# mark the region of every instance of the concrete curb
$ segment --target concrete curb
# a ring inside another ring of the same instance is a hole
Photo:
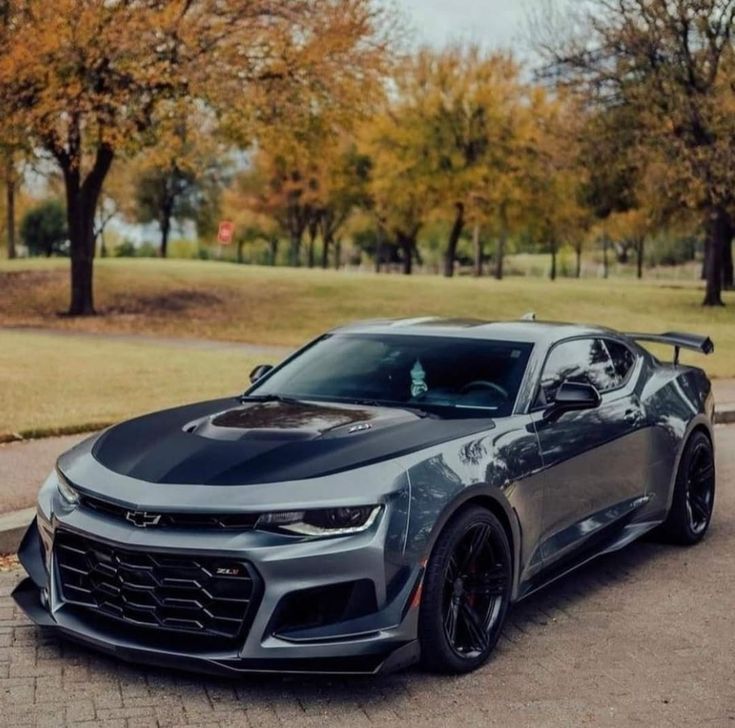
[[[36,511],[35,507],[23,509],[0,515],[0,554],[15,553],[28,526],[34,517]],[[735,423],[735,404],[715,411],[715,424],[728,424]]]
[[[19,546],[25,532],[35,515],[36,511],[36,507],[32,507],[0,515],[0,554],[15,553]]]
[[[715,424],[726,424],[735,423],[735,405],[723,406],[721,409],[716,409],[715,414]]]

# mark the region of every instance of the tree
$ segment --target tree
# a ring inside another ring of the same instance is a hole
[[[243,181],[243,186],[251,192],[245,203],[253,213],[269,217],[276,221],[281,231],[289,239],[289,265],[300,266],[303,237],[310,223],[316,224],[318,201],[318,170],[314,155],[315,148],[288,144],[282,146],[272,143],[269,147],[260,149],[253,159],[253,168]]]
[[[579,142],[584,117],[583,110],[569,95],[561,94],[552,97],[539,89],[532,98],[531,113],[534,121],[531,142],[529,146],[530,160],[526,165],[523,177],[525,193],[528,197],[527,208],[528,227],[536,238],[545,242],[551,255],[550,279],[555,280],[557,276],[557,254],[561,245],[566,242],[575,242],[581,238],[589,224],[589,213],[583,203],[583,191],[586,178],[581,161]]]
[[[147,150],[134,161],[135,217],[140,223],[157,222],[161,235],[159,253],[164,259],[167,255],[168,243],[173,221],[196,221],[200,234],[211,227],[210,218],[216,217],[220,192],[230,173],[228,169],[228,150],[223,142],[217,138],[217,129],[213,119],[203,112],[187,116],[185,107],[180,113],[170,114],[156,121],[158,141],[155,147]]]
[[[322,246],[321,267],[327,269],[330,250],[334,247],[340,232],[356,208],[369,209],[372,203],[369,193],[368,184],[372,167],[372,162],[368,155],[362,154],[352,140],[346,138],[341,145],[332,145],[335,153],[325,160],[320,169],[317,209],[315,218],[322,236]]]
[[[223,128],[235,138],[252,137],[254,126],[306,106],[328,108],[336,120],[349,109],[370,104],[371,92],[383,76],[388,43],[385,22],[387,13],[371,0],[189,0],[94,2],[87,0],[5,0],[6,23],[0,25],[0,96],[8,123],[23,129],[35,147],[45,150],[58,164],[64,179],[71,251],[71,315],[93,315],[94,219],[100,192],[114,159],[156,142],[155,120],[165,114],[166,106],[216,109]]]
[[[376,252],[379,265],[389,241],[399,251],[404,275],[412,274],[414,259],[418,256],[417,235],[434,207],[434,177],[426,161],[426,157],[409,124],[405,123],[401,108],[388,107],[380,114],[375,116],[362,131],[362,148],[371,160],[371,172],[369,184],[373,212],[378,223],[380,243]]]
[[[8,259],[12,259],[16,257],[15,237],[15,195],[17,183],[17,173],[14,154],[11,148],[4,149],[3,174],[6,195],[5,200],[6,232],[7,255]]]
[[[486,53],[477,46],[454,45],[440,51],[423,47],[402,66],[400,76],[396,79],[397,93],[382,123],[385,152],[393,145],[393,154],[399,153],[398,142],[405,147],[399,152],[407,159],[412,155],[417,159],[411,174],[422,176],[421,185],[434,202],[433,215],[451,220],[446,247],[443,256],[443,274],[449,277],[454,274],[458,243],[468,223],[477,217],[475,206],[497,182],[486,173],[492,167],[499,177],[507,165],[516,139],[514,121],[521,104],[524,90],[518,79],[518,67],[509,55],[498,53]],[[376,168],[375,174],[395,175],[394,171],[389,166]],[[390,121],[403,130],[399,141],[398,130],[389,131]]]
[[[32,208],[25,214],[21,222],[20,231],[21,236],[31,255],[42,255],[49,257],[54,254],[63,254],[67,238],[67,228],[65,211],[63,205],[59,200],[52,199],[43,202]]]
[[[723,262],[732,237],[731,210],[735,185],[735,166],[732,155],[735,132],[735,99],[733,41],[735,0],[589,0],[578,15],[565,19],[565,26],[573,28],[571,34],[551,21],[546,26],[549,40],[541,42],[559,80],[583,92],[588,103],[602,109],[624,109],[632,120],[639,145],[667,164],[668,174],[678,180],[672,187],[681,193],[676,201],[700,213],[708,239],[705,306],[722,305]]]
[[[268,261],[269,265],[275,265],[277,259],[280,229],[278,223],[271,215],[259,210],[260,205],[261,181],[251,172],[237,174],[223,190],[221,205],[222,216],[234,224],[235,234],[236,256],[238,263],[243,263],[243,247],[260,240],[265,242],[269,247]]]

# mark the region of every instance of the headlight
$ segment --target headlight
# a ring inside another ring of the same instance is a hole
[[[374,506],[349,507],[279,512],[264,514],[259,517],[256,523],[256,528],[266,530],[309,536],[333,536],[357,533],[366,530],[374,523],[382,508],[379,504]]]
[[[71,505],[76,505],[79,500],[79,493],[69,482],[61,472],[57,468],[56,472],[59,492],[65,502]]]

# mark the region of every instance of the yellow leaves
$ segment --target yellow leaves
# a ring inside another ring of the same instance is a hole
[[[343,123],[355,110],[366,109],[378,89],[387,65],[386,13],[370,0],[203,0],[166,0],[154,3],[101,2],[90,0],[9,0],[10,26],[0,29],[0,107],[6,120],[22,126],[39,144],[46,145],[50,136],[69,153],[73,126],[77,125],[88,150],[94,148],[101,138],[126,154],[156,140],[150,130],[167,116],[158,108],[179,99],[197,99],[219,110],[226,129],[240,139],[252,136],[256,124],[277,119],[292,122],[295,129],[312,109],[334,126]]]

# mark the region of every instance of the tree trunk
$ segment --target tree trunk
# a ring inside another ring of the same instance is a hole
[[[705,281],[707,276],[707,270],[710,247],[710,242],[707,236],[704,241],[703,250],[703,257],[701,269],[700,274],[700,280]]]
[[[500,235],[497,241],[496,250],[494,276],[496,280],[502,280],[504,276],[504,259],[507,233],[502,229]]]
[[[161,258],[167,258],[167,251],[171,225],[171,209],[165,205],[161,211],[161,217],[159,221],[160,230],[161,234],[159,254]]]
[[[644,250],[645,252],[645,238],[641,237],[637,242],[636,246],[637,262],[637,278],[640,280],[643,276]]]
[[[378,227],[375,257],[375,273],[380,273],[386,251],[386,240],[387,234],[385,229],[379,225]]]
[[[279,241],[277,236],[274,236],[269,239],[269,265],[274,266],[276,265],[277,259],[278,245]]]
[[[609,275],[609,269],[608,246],[608,240],[606,236],[604,236],[602,241],[603,243],[603,276],[606,280]]]
[[[67,203],[67,220],[70,242],[71,264],[71,299],[68,314],[72,316],[95,315],[93,291],[93,266],[95,250],[95,214],[102,185],[111,165],[114,155],[111,147],[103,145],[97,148],[94,166],[82,182],[79,171],[81,155],[67,155],[62,163]]]
[[[402,273],[405,275],[412,275],[412,270],[414,243],[413,239],[409,236],[401,233],[399,233],[397,237],[397,241],[402,253]]]
[[[481,237],[481,231],[479,223],[475,223],[473,230],[474,269],[473,273],[477,277],[481,277],[483,274],[483,243]]]
[[[555,241],[552,241],[550,248],[551,250],[551,259],[550,280],[555,282],[557,275],[557,245]]]
[[[329,255],[329,251],[332,240],[330,234],[325,234],[323,237],[322,251],[321,260],[321,266],[323,270],[328,268]]]
[[[243,261],[243,252],[244,240],[240,238],[237,242],[237,263],[242,265]]]
[[[289,262],[292,267],[300,267],[301,236],[301,233],[294,230],[292,230],[291,235],[289,255]]]
[[[710,212],[708,228],[709,250],[706,259],[706,291],[703,306],[724,306],[721,295],[723,278],[724,247],[732,240],[732,226],[730,217],[724,207],[718,205]]]
[[[735,286],[733,262],[732,229],[730,231],[730,239],[725,241],[723,252],[723,287],[727,290],[732,290]]]
[[[8,259],[13,259],[16,257],[15,236],[15,200],[16,182],[14,160],[12,152],[8,151],[6,155],[5,166],[6,202],[6,222],[7,244],[7,255]]]
[[[336,239],[334,247],[334,262],[335,270],[339,270],[341,266],[341,241]]]
[[[457,246],[464,226],[464,204],[460,202],[455,203],[456,214],[454,223],[451,230],[444,258],[444,269],[443,273],[445,277],[452,277],[454,273]]]
[[[315,259],[315,243],[317,232],[317,228],[316,224],[309,224],[309,240],[307,254],[307,262],[308,268],[313,268]]]
[[[577,279],[581,279],[582,261],[582,246],[578,244],[575,248],[576,261],[575,276]]]

